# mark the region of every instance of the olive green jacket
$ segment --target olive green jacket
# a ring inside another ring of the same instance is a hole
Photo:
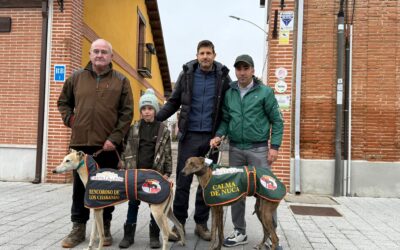
[[[170,176],[172,172],[172,161],[171,144],[170,133],[167,127],[164,123],[160,122],[160,126],[158,130],[157,140],[155,148],[154,161],[152,169],[157,171],[163,174]],[[122,161],[124,166],[123,167],[127,169],[137,169],[137,164],[139,149],[139,130],[141,121],[136,121],[130,128],[124,140],[125,148],[121,156]]]

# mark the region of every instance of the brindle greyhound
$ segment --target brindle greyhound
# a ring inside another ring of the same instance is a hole
[[[273,223],[273,214],[276,210],[280,202],[273,202],[256,196],[255,212],[263,227],[263,240],[254,248],[258,249],[262,249],[269,236],[271,236],[272,245],[271,249],[275,249],[279,242],[279,239],[276,233]],[[187,160],[184,168],[182,171],[184,175],[194,174],[198,177],[199,183],[204,190],[212,175],[212,169],[209,167],[210,163],[205,161],[210,160],[202,157],[192,157]],[[213,249],[217,250],[221,249],[224,238],[223,227],[223,205],[218,205],[211,207],[212,216],[211,239],[211,243],[209,249]],[[216,244],[217,231],[218,233],[218,244]],[[232,203],[223,204],[225,205],[228,205]]]
[[[183,227],[173,214],[171,206],[173,201],[173,190],[171,187],[171,192],[168,198],[163,202],[159,204],[150,204],[150,209],[153,216],[162,232],[163,244],[162,250],[166,250],[167,248],[169,234],[177,235],[171,231],[168,224],[167,217],[172,221],[178,230],[180,242],[181,245],[185,245],[185,240]],[[77,170],[78,173],[85,187],[88,181],[89,174],[86,167],[79,167],[83,165],[79,163],[85,158],[85,154],[80,151],[71,150],[69,154],[65,156],[61,164],[54,169],[52,173],[63,173],[68,171]],[[101,209],[90,209],[94,214],[94,218],[88,249],[92,249],[96,236],[99,236],[99,244],[97,249],[100,250],[103,248],[104,238],[103,211],[102,207]]]

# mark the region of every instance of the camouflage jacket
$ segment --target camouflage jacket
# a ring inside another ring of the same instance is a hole
[[[155,148],[154,159],[152,169],[157,171],[163,174],[170,176],[172,172],[172,159],[171,146],[170,133],[167,127],[164,123],[160,123],[160,126],[158,130],[157,140]],[[121,158],[123,165],[126,169],[137,169],[137,163],[139,147],[139,133],[140,121],[136,121],[130,128],[129,131],[124,140],[125,148],[122,154],[121,153]]]

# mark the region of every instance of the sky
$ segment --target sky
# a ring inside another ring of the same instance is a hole
[[[212,41],[215,47],[216,56],[215,60],[225,64],[230,70],[230,75],[232,79],[236,80],[233,64],[237,56],[243,54],[248,54],[253,58],[255,66],[255,75],[261,77],[263,68],[265,49],[265,33],[261,30],[252,24],[242,20],[239,21],[229,17],[230,15],[245,19],[254,23],[265,30],[265,8],[260,8],[260,0],[158,0],[158,4],[170,73],[172,82],[176,81],[183,64],[196,58],[196,51],[198,42],[206,39]]]

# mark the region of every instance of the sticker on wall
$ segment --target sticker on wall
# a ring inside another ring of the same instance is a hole
[[[279,45],[288,45],[289,43],[289,33],[291,33],[287,30],[280,30],[279,35]]]
[[[281,93],[282,93],[286,92],[287,88],[287,83],[285,82],[286,81],[280,80],[276,82],[275,87],[276,92]]]
[[[290,108],[290,95],[278,94],[276,95],[275,96],[277,101],[279,105],[281,110],[289,110]]]
[[[283,67],[280,67],[275,70],[275,74],[276,78],[279,78],[277,79],[282,80],[286,78],[288,74],[288,73],[287,69]]]
[[[66,76],[66,65],[63,65],[58,64],[54,65],[54,81],[57,82],[65,82]]]
[[[293,30],[294,16],[294,12],[292,11],[285,11],[280,13],[280,30],[294,31]]]

